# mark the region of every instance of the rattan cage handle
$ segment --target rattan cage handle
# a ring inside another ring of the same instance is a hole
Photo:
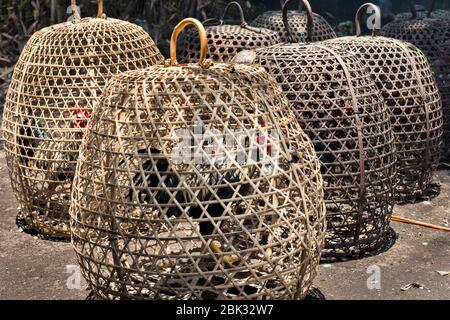
[[[204,26],[217,25],[221,25],[223,24],[223,20],[222,22],[219,18],[208,18],[210,19],[203,20],[202,23]]]
[[[306,37],[307,42],[311,42],[312,41],[313,31],[313,14],[312,9],[310,3],[306,0],[297,0],[302,2],[306,10],[307,16],[307,39]],[[296,42],[291,28],[288,21],[288,6],[292,0],[288,0],[284,3],[282,13],[283,17],[283,21],[285,29],[288,35],[289,41],[292,43]]]
[[[74,21],[77,22],[81,20],[81,17],[77,7],[77,3],[76,0],[71,0],[71,4],[72,12],[74,17]]]
[[[226,15],[230,6],[234,5],[238,7],[239,12],[240,16],[240,27],[244,28],[251,31],[259,33],[263,33],[264,29],[253,27],[248,25],[247,21],[246,23],[244,12],[241,6],[238,2],[232,1],[225,7],[224,12],[220,19],[214,18],[208,19],[203,21],[203,24],[206,25],[214,24],[216,22],[220,25],[224,25],[224,18]]]
[[[409,3],[410,10],[412,14],[412,19],[416,19],[417,17],[417,11],[415,7],[415,2],[414,0],[410,0]]]
[[[355,19],[356,36],[360,36],[362,34],[361,21],[362,16],[365,11],[366,13],[368,8],[372,8],[374,10],[375,14],[375,21],[377,21],[381,22],[381,8],[376,5],[372,3],[364,3],[358,10],[356,14]],[[380,26],[375,25],[372,34],[375,35],[380,31]]]
[[[415,7],[415,2],[414,0],[410,0],[409,3],[410,8],[412,15],[412,19],[416,19],[417,17],[417,11]],[[436,6],[436,0],[432,0],[431,3],[429,10],[427,14],[427,17],[430,18],[432,14],[435,10]]]
[[[76,0],[71,0],[71,4],[72,10],[74,16],[74,20],[76,21],[80,21],[81,19],[81,17],[79,12],[77,9],[77,4]],[[97,17],[100,18],[106,18],[106,16],[104,13],[104,7],[103,0],[98,0],[98,12]]]
[[[413,0],[409,0],[409,8],[411,11],[412,16],[411,19],[416,19],[417,17],[417,12],[415,3],[417,3]],[[430,9],[429,9],[427,14],[427,18],[431,18],[431,14],[436,10],[436,0],[432,0],[431,2]]]
[[[222,15],[219,21],[222,26],[224,23],[224,19],[228,11],[231,6],[236,6],[238,9],[240,17],[240,22],[242,27],[248,26],[247,25],[247,21],[246,23],[244,12],[241,5],[237,2],[235,1],[231,1],[233,2],[228,3],[224,10]]]
[[[431,18],[432,13],[435,11],[436,7],[436,0],[432,0],[431,3],[430,8],[427,15],[428,18]]]
[[[200,40],[200,55],[198,63],[202,68],[208,68],[212,63],[210,59],[206,59],[208,47],[207,42],[207,34],[205,28],[199,20],[192,18],[186,18],[179,23],[174,29],[171,37],[170,46],[170,59],[166,60],[165,65],[166,67],[171,66],[176,66],[178,65],[176,53],[177,52],[176,45],[179,36],[182,31],[188,26],[194,26],[197,30],[199,34]]]
[[[303,4],[300,0],[298,10],[300,12],[302,12],[303,8]],[[281,7],[282,9],[286,0],[280,0]]]
[[[98,0],[98,12],[97,17],[100,18],[106,18],[106,14],[104,12],[104,7],[103,0]]]

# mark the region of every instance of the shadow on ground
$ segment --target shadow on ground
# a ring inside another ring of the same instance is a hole
[[[450,276],[442,276],[436,271],[450,271],[450,238],[449,233],[393,222],[391,226],[397,235],[397,239],[375,255],[353,260],[336,263],[322,263],[312,291],[307,295],[307,300],[356,299],[450,299]],[[39,240],[36,236],[20,232],[16,222],[18,206],[11,189],[5,161],[4,152],[0,150],[0,227],[0,299],[86,299],[89,294],[86,283],[82,278],[78,288],[74,272],[78,266],[70,243]],[[450,171],[440,170],[435,179],[441,183],[441,194],[430,201],[399,206],[395,208],[394,214],[439,225],[448,226],[450,214]],[[420,284],[422,289],[414,286],[403,292],[401,288],[412,283]],[[377,271],[380,275],[378,284],[370,281],[377,278]]]

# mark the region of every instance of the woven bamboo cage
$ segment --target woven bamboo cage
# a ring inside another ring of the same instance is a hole
[[[127,22],[108,18],[103,13],[103,2],[99,0],[99,12],[96,18],[80,18],[75,1],[71,1],[75,16],[73,21],[51,26],[35,33],[30,39],[24,49],[15,68],[7,96],[3,118],[3,130],[6,156],[13,189],[20,204],[20,216],[30,228],[34,229],[47,236],[62,238],[70,236],[69,219],[70,194],[80,144],[86,130],[86,126],[106,81],[113,75],[123,71],[146,67],[156,63],[163,63],[163,58],[152,40],[141,27]]]
[[[294,43],[295,39],[291,36],[291,42],[257,50],[256,61],[273,75],[282,87],[303,129],[313,141],[317,153],[322,164],[327,212],[327,232],[325,248],[323,255],[326,259],[354,256],[375,250],[386,243],[390,218],[393,208],[393,189],[395,170],[395,149],[393,133],[390,125],[389,114],[379,90],[362,62],[351,52],[319,44],[306,44]],[[312,14],[308,1],[303,0],[305,9],[309,12],[308,33],[311,40]],[[286,28],[290,34],[287,13],[287,5],[283,12]]]
[[[114,78],[106,88],[99,107],[91,122],[91,129],[84,140],[74,185],[71,211],[72,240],[83,273],[98,297],[110,299],[296,299],[304,296],[316,274],[325,232],[323,189],[320,165],[311,142],[298,125],[286,99],[275,81],[262,68],[240,64],[215,64],[205,59],[207,51],[207,37],[202,25],[196,19],[185,19],[175,28],[171,41],[171,59],[163,66],[154,66],[142,71],[128,72]],[[176,57],[176,40],[181,31],[191,23],[199,30],[201,53],[199,64],[178,65]]]
[[[444,143],[443,154],[446,161],[450,156],[450,39],[439,46],[429,56],[432,62],[432,67],[437,84],[440,90],[441,96],[443,102],[444,134]]]
[[[439,163],[440,151],[442,140],[442,106],[439,92],[426,56],[418,49],[411,44],[390,38],[376,36],[380,29],[375,25],[373,36],[361,36],[360,20],[369,7],[375,12],[377,21],[381,21],[381,13],[379,7],[367,2],[360,7],[356,15],[356,36],[339,38],[325,42],[325,44],[340,48],[356,54],[369,69],[379,88],[389,109],[395,138],[397,153],[397,195],[400,202],[409,201],[424,195],[432,184],[433,172]]]
[[[278,32],[282,42],[289,42],[289,38],[284,26],[282,15],[282,11],[268,11],[257,17],[251,24],[253,27],[266,28]],[[302,6],[301,3],[298,10],[288,12],[289,19],[289,23],[294,33],[295,40],[298,42],[306,42],[307,32],[306,28],[307,26],[307,13],[302,10]],[[312,41],[316,42],[336,38],[337,36],[334,30],[324,18],[317,14],[313,13],[314,24],[313,29]],[[282,7],[284,6],[285,0],[280,1]]]
[[[232,1],[225,7],[223,15],[220,19],[210,19],[204,22],[206,27],[209,50],[206,57],[214,62],[220,62],[225,63],[231,61],[236,54],[244,50],[251,50],[276,44],[281,41],[277,33],[268,29],[251,27],[246,22],[243,10],[239,3]],[[200,47],[197,40],[198,36],[196,29],[191,29],[185,32],[178,54],[181,62],[186,63],[195,59],[199,59]],[[224,19],[227,14],[229,9],[234,6],[238,9],[240,17],[240,25],[234,25],[224,24]]]
[[[410,8],[410,12],[405,12],[395,15],[395,20],[407,20],[419,18],[424,18],[429,17],[427,18],[446,19],[450,19],[450,11],[446,10],[435,9],[436,5],[436,0],[432,0],[430,10],[427,11],[425,7],[419,5],[415,5],[415,0],[409,0]]]
[[[450,87],[448,83],[450,71],[450,61],[446,61],[447,53],[442,50],[445,43],[450,40],[450,19],[444,19],[428,18],[432,13],[431,9],[425,18],[421,18],[417,17],[410,20],[404,20],[394,21],[384,26],[380,33],[383,36],[394,38],[411,43],[423,51],[430,61],[442,99],[444,119],[443,150],[442,155],[447,158],[450,154]]]

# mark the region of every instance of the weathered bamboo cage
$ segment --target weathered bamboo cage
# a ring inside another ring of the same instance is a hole
[[[7,96],[3,118],[3,131],[5,142],[5,152],[13,188],[20,205],[20,217],[29,227],[47,236],[56,237],[70,237],[69,213],[71,186],[75,171],[80,143],[86,131],[86,127],[101,91],[108,79],[113,75],[123,71],[146,67],[156,63],[163,63],[163,58],[152,40],[141,27],[127,22],[108,18],[103,13],[103,1],[99,1],[98,17],[81,19],[76,7],[76,2],[72,1],[75,16],[73,21],[51,26],[38,31],[31,37],[23,51],[15,68]]]
[[[270,46],[281,42],[277,33],[268,29],[251,27],[246,22],[243,10],[239,3],[232,1],[225,7],[223,15],[220,19],[210,19],[204,22],[208,40],[208,49],[207,58],[215,62],[220,62],[225,63],[231,61],[236,54],[244,50],[253,50],[257,48]],[[191,29],[185,32],[178,54],[181,62],[186,63],[195,59],[199,59],[200,47],[197,40],[198,36],[196,29]],[[232,5],[238,9],[240,18],[240,25],[230,25],[224,23],[224,19]]]
[[[450,157],[450,39],[439,46],[428,56],[432,59],[431,60],[433,72],[439,89],[440,89],[441,97],[443,103],[444,135],[444,143],[443,154],[446,160]]]
[[[442,155],[447,158],[450,154],[450,84],[449,86],[450,63],[446,59],[447,53],[442,50],[443,45],[450,40],[450,19],[444,19],[430,18],[434,6],[432,6],[426,17],[422,18],[415,16],[409,20],[404,20],[394,21],[384,26],[380,33],[383,36],[397,39],[411,43],[424,52],[432,65],[433,72],[441,95],[443,107],[444,120],[443,147]]]
[[[397,151],[397,181],[396,185],[397,197],[400,202],[411,201],[427,193],[433,181],[433,173],[439,162],[443,123],[441,98],[429,63],[426,57],[421,51],[411,44],[394,39],[377,36],[380,26],[374,25],[373,36],[362,36],[360,22],[363,14],[371,7],[376,15],[376,21],[381,21],[381,13],[379,7],[367,2],[360,7],[356,15],[356,36],[339,38],[325,42],[325,44],[340,48],[356,54],[369,69],[378,87],[381,91],[390,112],[391,123],[394,133]]]
[[[256,27],[269,29],[278,32],[282,42],[289,42],[289,36],[285,29],[282,16],[282,10],[278,11],[269,11],[262,14],[255,19],[251,24],[252,26]],[[298,42],[306,42],[307,34],[307,13],[302,10],[302,4],[300,3],[298,10],[288,12],[289,23],[294,34],[295,40]],[[313,29],[313,34],[311,40],[315,42],[336,38],[337,36],[334,30],[326,20],[321,16],[313,12],[313,18],[314,22]],[[282,8],[286,0],[280,0],[281,8]]]
[[[351,52],[319,44],[305,44],[295,43],[295,38],[291,36],[291,43],[283,44],[257,50],[256,62],[267,69],[282,87],[302,127],[314,143],[316,151],[322,164],[327,212],[327,232],[324,257],[328,259],[339,257],[358,255],[378,249],[384,244],[388,234],[390,217],[393,209],[393,188],[395,172],[395,151],[394,138],[389,119],[389,114],[379,90],[368,72],[366,66]],[[313,26],[312,12],[308,1],[303,0],[304,6],[308,13],[308,38],[311,42]],[[288,19],[287,1],[283,10],[283,16],[288,33],[291,34]]]
[[[410,8],[410,12],[405,12],[395,15],[395,20],[407,20],[419,18],[424,18],[429,17],[427,18],[446,19],[450,19],[450,11],[446,10],[435,9],[436,5],[436,0],[432,0],[430,10],[427,11],[425,7],[420,6],[416,5],[414,0],[409,0]]]
[[[325,223],[322,180],[319,163],[310,140],[298,125],[286,99],[274,79],[261,68],[242,64],[215,64],[205,59],[207,51],[207,36],[203,26],[196,19],[185,19],[174,30],[171,41],[171,57],[164,66],[154,66],[142,71],[128,72],[114,78],[107,86],[97,111],[93,116],[91,128],[84,141],[75,179],[71,211],[72,241],[84,276],[100,298],[176,299],[296,299],[304,296],[315,276],[324,239]],[[176,41],[181,31],[190,24],[196,27],[200,36],[201,54],[199,63],[178,65],[176,55]]]

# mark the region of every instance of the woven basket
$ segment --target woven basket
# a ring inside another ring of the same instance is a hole
[[[446,52],[442,50],[445,43],[450,40],[450,19],[438,19],[425,17],[407,20],[394,21],[384,26],[381,31],[380,35],[397,39],[411,43],[424,52],[432,65],[433,70],[442,99],[444,119],[443,150],[443,156],[446,157],[450,156],[450,88],[449,82],[450,66],[450,61],[446,60],[448,56]]]
[[[23,51],[16,66],[7,96],[3,118],[3,128],[6,156],[13,189],[20,204],[20,215],[29,226],[48,236],[57,237],[69,237],[69,211],[71,187],[78,155],[79,146],[86,130],[86,126],[97,100],[107,80],[113,75],[124,71],[146,67],[164,61],[152,40],[141,27],[127,22],[108,18],[102,13],[103,3],[99,0],[99,14],[97,18],[81,18],[74,7],[75,17],[74,21],[51,26],[37,32],[31,37]],[[77,6],[73,0],[72,6]]]
[[[276,79],[284,91],[302,127],[314,143],[316,151],[322,163],[327,211],[327,234],[324,257],[329,258],[359,254],[377,249],[385,242],[393,206],[393,179],[395,172],[395,150],[393,133],[389,121],[389,114],[378,88],[367,72],[366,66],[353,53],[317,44],[306,44],[290,43],[257,50],[256,62],[267,69]],[[310,16],[308,30],[312,30],[312,14],[308,1],[304,0],[305,7]],[[288,33],[290,29],[287,23],[287,5],[283,12]]]
[[[128,72],[114,78],[106,88],[99,107],[91,122],[91,128],[84,141],[75,179],[71,211],[73,244],[84,276],[99,297],[108,299],[123,298],[156,299],[298,299],[304,296],[316,274],[320,251],[324,242],[325,222],[320,165],[311,142],[303,132],[277,84],[261,67],[233,64],[212,64],[205,58],[207,50],[206,32],[196,19],[185,19],[175,28],[171,42],[171,59],[163,66],[155,66],[142,71]],[[175,53],[177,36],[190,23],[197,27],[201,38],[201,55],[199,64],[178,65]]]
[[[251,24],[253,27],[264,28],[278,32],[282,42],[289,42],[289,38],[284,26],[282,15],[282,11],[268,11],[257,17]],[[288,11],[289,23],[293,31],[296,42],[306,42],[307,32],[306,28],[307,26],[307,12],[302,11],[300,7],[298,11]],[[312,41],[316,42],[336,38],[337,36],[334,30],[324,18],[317,14],[313,13],[314,26],[313,29]],[[281,7],[284,6],[285,1],[281,0]]]
[[[209,50],[206,57],[214,62],[220,62],[225,63],[231,61],[236,54],[244,50],[252,50],[257,48],[270,46],[281,42],[276,32],[267,29],[251,27],[246,23],[242,8],[238,3],[233,1],[228,4],[225,9],[221,19],[211,19],[204,22],[206,29],[208,41],[208,46]],[[183,37],[182,46],[179,47],[178,55],[184,64],[199,58],[200,48],[197,40],[198,35],[195,29],[189,29]],[[224,18],[231,6],[237,6],[240,16],[240,25],[232,25],[224,24]]]
[[[435,9],[436,4],[435,0],[431,1],[430,10],[427,11],[424,7],[420,6],[416,6],[414,0],[409,0],[410,8],[410,12],[406,12],[395,15],[395,20],[407,20],[420,18],[420,19],[428,17],[428,18],[443,19],[450,19],[450,11],[444,10]]]
[[[409,201],[424,194],[429,188],[432,182],[434,169],[438,166],[442,139],[442,105],[438,89],[429,64],[424,54],[411,44],[388,38],[375,36],[378,30],[374,29],[373,36],[361,36],[360,20],[364,12],[370,7],[376,12],[378,21],[381,21],[380,9],[374,5],[369,3],[361,6],[356,15],[357,36],[339,38],[324,43],[356,54],[369,69],[382,93],[391,115],[391,122],[395,137],[397,152],[397,194],[399,202]]]
[[[429,55],[430,59],[431,57],[432,68],[437,84],[440,90],[441,96],[443,102],[444,130],[444,144],[443,153],[447,161],[450,157],[450,38],[449,40],[438,46],[435,51],[432,51]]]

